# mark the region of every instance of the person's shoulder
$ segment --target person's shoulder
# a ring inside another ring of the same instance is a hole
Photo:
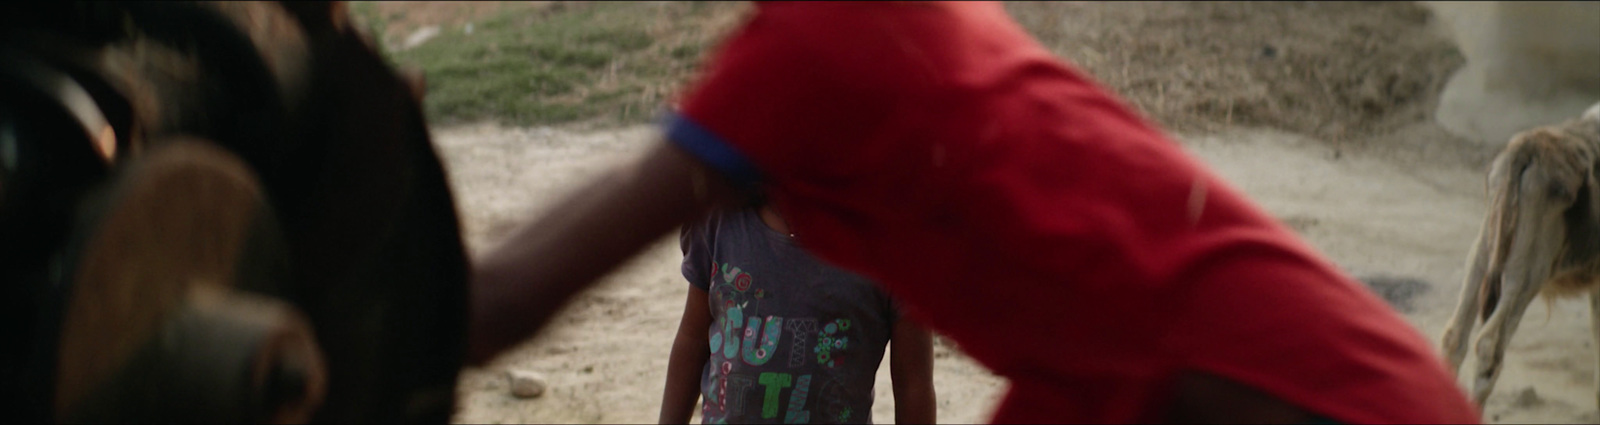
[[[692,221],[683,225],[680,230],[680,239],[686,250],[692,245],[708,244],[714,238],[717,230],[722,220],[722,212],[719,210],[713,210],[696,220]]]
[[[747,207],[740,207],[724,210],[719,212],[719,220],[718,224],[721,231],[732,234],[738,233],[753,232],[758,228],[754,226],[766,226],[762,220],[759,212],[759,208]]]
[[[713,209],[700,219],[684,226],[683,232],[688,235],[706,236],[702,239],[713,240],[717,234],[729,231],[737,231],[744,222],[753,219],[760,220],[752,208],[723,208]]]

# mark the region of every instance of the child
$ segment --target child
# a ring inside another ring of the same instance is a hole
[[[891,344],[891,370],[898,423],[933,423],[935,418],[931,344],[927,332],[910,320],[901,318],[890,298],[864,278],[824,264],[802,251],[784,222],[771,207],[761,206],[714,213],[699,225],[686,227],[680,237],[684,255],[682,273],[691,285],[680,327],[672,349],[660,418],[661,423],[686,423],[699,394],[705,397],[700,409],[705,423],[870,423],[876,373],[887,344]]]
[[[476,363],[536,332],[566,300],[656,238],[753,184],[766,188],[809,252],[879,283],[918,321],[955,340],[972,357],[1011,382],[993,422],[1219,422],[1477,423],[1480,417],[1428,342],[1396,312],[1082,73],[1058,59],[1009,18],[999,2],[761,2],[754,16],[728,39],[666,125],[666,141],[636,163],[596,182],[525,228],[476,264],[469,352]]]

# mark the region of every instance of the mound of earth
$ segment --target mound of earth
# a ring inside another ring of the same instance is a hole
[[[1212,132],[1235,126],[1275,128],[1337,142],[1361,140],[1429,119],[1447,77],[1465,61],[1452,42],[1438,29],[1429,11],[1411,2],[1016,2],[1007,5],[1013,16],[1056,53],[1078,65],[1149,116],[1178,132]]]

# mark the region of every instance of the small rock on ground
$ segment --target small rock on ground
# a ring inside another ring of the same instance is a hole
[[[545,391],[547,386],[545,377],[535,372],[520,370],[510,370],[505,374],[510,382],[510,391],[512,395],[518,398],[535,398],[541,396]]]

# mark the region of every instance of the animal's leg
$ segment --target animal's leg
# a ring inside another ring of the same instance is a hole
[[[1493,314],[1488,318],[1477,342],[1476,355],[1478,359],[1477,370],[1473,380],[1473,399],[1481,409],[1490,394],[1502,367],[1504,353],[1527,307],[1537,293],[1539,286],[1520,277],[1513,279],[1508,276],[1502,282],[1503,293]]]
[[[1473,248],[1473,256],[1469,269],[1468,275],[1463,283],[1455,313],[1443,333],[1441,350],[1444,354],[1453,377],[1458,376],[1460,367],[1465,358],[1468,346],[1467,342],[1479,318],[1483,279],[1486,272],[1488,251],[1485,240],[1488,233],[1481,233]]]
[[[1596,382],[1597,386],[1596,399],[1596,406],[1600,408],[1600,285],[1595,285],[1590,295],[1591,305],[1591,331],[1593,332],[1597,349],[1596,364]],[[1600,104],[1597,104],[1596,110],[1600,112]]]
[[[1479,311],[1481,279],[1475,279],[1469,278],[1464,284],[1460,295],[1458,304],[1454,315],[1443,333],[1441,349],[1445,355],[1452,377],[1458,376],[1460,368],[1466,356],[1468,346],[1467,339],[1474,329]]]

